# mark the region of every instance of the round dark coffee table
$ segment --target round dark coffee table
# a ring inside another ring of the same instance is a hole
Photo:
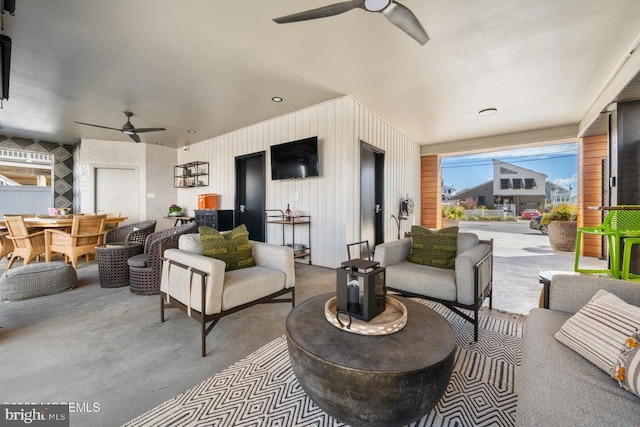
[[[289,355],[294,372],[303,389],[318,406],[334,418],[351,425],[386,426],[405,425],[422,417],[434,407],[442,396],[449,382],[453,368],[456,349],[456,343],[454,331],[446,319],[428,307],[397,296],[408,309],[408,323],[401,331],[386,336],[362,336],[343,331],[330,324],[324,317],[324,305],[333,294],[326,294],[309,299],[293,309],[288,316],[286,324]]]

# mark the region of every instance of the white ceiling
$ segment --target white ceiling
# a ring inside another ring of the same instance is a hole
[[[122,111],[134,111],[133,124],[138,127],[167,127],[167,131],[140,135],[143,142],[177,147],[216,136],[235,129],[344,95],[350,95],[421,144],[432,144],[579,124],[591,108],[600,109],[598,97],[640,35],[640,0],[401,0],[420,20],[432,39],[423,47],[387,21],[383,15],[354,10],[335,17],[282,25],[274,24],[272,18],[333,3],[329,0],[182,0],[17,0],[16,16],[5,15],[5,33],[13,39],[10,97],[0,112],[0,133],[63,142],[75,142],[81,138],[130,140],[118,132],[77,125],[74,120],[118,128],[126,121]],[[489,117],[478,117],[478,110],[488,107],[498,107],[499,114]],[[284,103],[272,103],[271,96],[283,96]],[[187,134],[187,129],[197,129],[197,135]]]

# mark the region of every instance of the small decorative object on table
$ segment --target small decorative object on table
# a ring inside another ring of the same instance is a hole
[[[407,311],[406,307],[402,302],[395,298],[390,296],[386,296],[385,310],[369,322],[351,318],[348,321],[344,315],[336,309],[336,297],[330,298],[325,304],[325,318],[334,326],[344,331],[360,335],[379,336],[392,334],[399,331],[405,327],[407,322]]]
[[[292,214],[291,213],[290,206],[291,205],[287,204],[287,207],[285,211],[285,220],[287,221],[291,221]]]
[[[181,207],[180,207],[175,204],[173,204],[169,207],[168,216],[179,216],[183,215],[183,211]]]

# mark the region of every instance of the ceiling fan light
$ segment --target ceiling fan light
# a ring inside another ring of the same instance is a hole
[[[371,12],[379,12],[387,7],[391,2],[390,0],[365,0],[364,5],[367,10]]]
[[[136,133],[130,130],[122,130],[122,133],[128,135],[133,135]]]
[[[493,108],[493,107],[491,108],[486,108],[479,111],[478,114],[481,116],[489,116],[497,114],[497,108]]]

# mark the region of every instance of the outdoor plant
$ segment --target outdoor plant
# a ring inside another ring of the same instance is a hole
[[[457,205],[448,205],[442,207],[442,216],[445,218],[455,220],[459,220],[465,217],[465,208],[461,206]]]
[[[541,221],[541,225],[548,225],[552,221],[575,221],[577,216],[577,207],[578,206],[566,203],[562,203],[552,207],[551,212],[543,214]]]

